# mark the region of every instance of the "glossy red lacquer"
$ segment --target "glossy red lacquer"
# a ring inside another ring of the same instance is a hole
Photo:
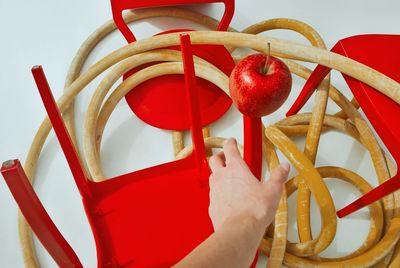
[[[187,106],[183,105],[185,97],[184,92],[184,80],[182,75],[166,75],[154,78],[142,83],[127,94],[126,97],[127,102],[134,113],[143,121],[155,127],[172,130],[185,130],[190,128],[190,120],[188,116]],[[208,3],[225,3],[225,11],[222,19],[218,27],[219,31],[227,31],[234,12],[234,0],[205,0],[201,1],[187,0],[165,1],[160,0],[156,1],[152,1],[142,0],[138,1],[128,0],[112,0],[113,18],[118,28],[129,43],[135,42],[136,38],[124,21],[122,15],[122,10],[162,6]],[[232,103],[231,99],[220,89],[209,81],[199,78],[197,81],[199,89],[198,94],[201,117],[201,125],[205,126],[215,121],[223,115],[230,107]],[[235,64],[231,55],[224,46],[202,44],[204,45],[193,45],[193,54],[206,60],[218,68],[229,76]],[[124,75],[124,79],[143,68],[156,63],[139,66]],[[188,29],[174,29],[157,34],[166,34],[174,32],[193,31]],[[174,46],[167,49],[180,50],[179,46]]]
[[[183,34],[180,39],[183,56],[186,97],[191,125],[193,152],[187,158],[148,168],[119,176],[100,182],[94,182],[88,179],[68,133],[51,92],[42,68],[36,65],[32,70],[40,94],[77,186],[95,239],[99,267],[171,267],[214,232],[208,213],[209,199],[209,188],[208,181],[210,173],[206,158],[197,95],[196,81],[189,35]],[[18,162],[18,164],[2,169],[2,173],[26,219],[39,239],[59,265],[63,267],[81,267],[79,260],[46,213]],[[261,140],[261,121],[258,119],[244,120],[245,134],[245,157],[254,174],[260,177],[262,164],[254,161],[261,161],[261,147],[254,148]],[[250,130],[257,130],[253,135]]]

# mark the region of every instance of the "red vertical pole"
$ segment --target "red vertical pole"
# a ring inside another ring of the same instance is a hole
[[[180,36],[182,56],[183,60],[184,70],[185,86],[189,113],[190,117],[191,127],[191,132],[193,144],[193,153],[195,154],[196,160],[198,167],[201,172],[204,172],[204,167],[207,167],[207,162],[204,141],[202,130],[202,125],[200,115],[200,110],[198,100],[198,95],[197,91],[195,71],[191,46],[190,38],[190,34],[181,34]]]

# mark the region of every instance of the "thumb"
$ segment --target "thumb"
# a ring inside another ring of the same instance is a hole
[[[287,180],[290,169],[290,164],[287,162],[282,162],[281,164],[276,167],[275,167],[271,173],[269,180],[265,183],[271,183],[271,182],[280,184],[284,184],[286,181]]]
[[[281,194],[285,183],[288,177],[289,171],[290,171],[290,167],[289,163],[285,162],[284,162],[272,170],[270,177],[267,181],[264,182],[264,186],[266,198],[269,204],[272,211],[270,212],[274,213],[278,206]]]

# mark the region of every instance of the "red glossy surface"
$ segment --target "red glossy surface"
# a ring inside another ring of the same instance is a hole
[[[185,104],[185,92],[183,75],[166,75],[143,82],[139,85],[129,92],[126,96],[127,103],[135,114],[146,123],[159,128],[173,130],[185,130],[190,128],[190,120],[188,110]],[[201,125],[204,126],[208,125],[220,118],[230,107],[232,102],[229,96],[224,93],[221,89],[212,83],[202,78],[196,78],[198,87],[198,96],[199,108],[201,116]],[[229,52],[223,46],[209,45],[193,45],[193,54],[213,64],[228,76],[229,76],[235,64]],[[128,74],[124,75],[124,79],[138,71],[153,64],[147,64],[131,70]],[[164,32],[159,34],[165,34],[173,32],[192,31],[184,29],[177,29]],[[181,50],[178,45],[173,47],[168,47],[168,49]]]
[[[165,6],[182,5],[208,3],[225,3],[225,10],[222,18],[217,30],[222,31],[226,31],[228,28],[234,14],[235,4],[234,0],[173,0],[169,1],[163,0],[111,0],[112,12],[115,23],[128,42],[129,43],[136,41],[136,39],[134,35],[124,21],[122,16],[122,12],[127,9],[133,9]]]
[[[38,238],[60,268],[61,267],[83,267],[73,250],[61,234],[49,216],[36,194],[23,169],[19,161],[20,160],[11,160],[14,162],[9,161],[12,166],[8,166],[5,162],[1,168],[1,172],[14,198],[18,204],[24,217]]]
[[[262,148],[262,123],[261,118],[250,117],[243,115],[244,131],[244,159],[248,165],[254,176],[260,180],[262,171],[262,150],[259,148]]]
[[[176,161],[116,177],[103,182],[97,183],[89,182],[90,195],[82,195],[89,220],[96,239],[99,266],[116,265],[136,267],[167,267],[177,262],[212,233],[213,229],[208,214],[209,195],[208,178],[210,173],[206,159],[198,108],[194,87],[194,74],[191,59],[192,55],[187,43],[183,43],[187,97],[192,123],[191,129],[194,146],[194,150],[191,156],[183,160]],[[47,83],[43,81],[38,84],[43,99],[58,138],[72,170],[81,168],[72,144],[54,102],[51,102],[51,94],[48,87],[42,87]],[[34,72],[36,80],[43,80],[45,75],[41,76]],[[84,184],[77,180],[77,185],[80,190]],[[81,176],[81,172],[73,172],[75,178]]]
[[[400,125],[398,124],[400,113],[400,105],[388,97],[371,87],[357,80],[346,75],[343,75],[355,98],[378,134],[399,166],[400,160]],[[340,41],[332,48],[333,52],[344,55],[371,67],[400,83],[400,55],[399,51],[400,45],[400,35],[361,35],[347,38]],[[370,204],[399,189],[400,189],[400,176],[398,172],[396,175],[384,183],[375,188],[354,202],[337,212],[339,217],[343,217],[360,209],[365,206]],[[288,113],[288,115],[294,114],[301,108],[317,87],[325,76],[330,70],[329,68],[319,65],[310,77],[303,89],[299,97]]]
[[[32,71],[46,109],[82,197],[83,204],[95,238],[98,260],[98,267],[168,267],[179,261],[213,232],[211,221],[208,214],[209,198],[208,180],[210,173],[206,159],[199,108],[197,101],[197,90],[189,35],[181,35],[181,42],[185,74],[185,84],[188,107],[190,114],[192,137],[194,148],[193,153],[186,158],[126,174],[97,183],[88,180],[57,107],[41,67],[34,67]],[[50,247],[49,252],[55,260],[68,261],[73,258],[74,264],[62,267],[78,267],[80,263],[68,244],[59,233],[54,224],[45,212],[27,179],[22,177],[24,172],[20,172],[17,179],[26,184],[25,188],[31,191],[27,197],[22,197],[25,193],[21,187],[9,187],[21,196],[16,199],[20,208],[33,219],[32,228],[46,248]],[[260,160],[262,151],[253,147],[261,142],[261,121],[252,119],[245,122],[245,157],[253,171],[259,178],[261,171],[261,163],[251,163]],[[54,239],[60,239],[60,243],[54,246]],[[254,135],[250,132],[256,129],[258,133]],[[31,205],[40,207],[32,209]],[[30,200],[36,197],[35,203]],[[38,224],[43,222],[47,225]]]
[[[80,191],[81,195],[85,196],[89,196],[88,182],[86,172],[82,166],[81,161],[73,145],[72,141],[70,137],[60,114],[56,103],[53,96],[52,96],[50,87],[48,83],[43,70],[41,66],[34,66],[31,71],[40,94],[42,100],[52,125],[55,131],[60,144],[66,157],[66,159],[73,175],[73,177]]]
[[[290,116],[298,113],[308,100],[322,81],[331,70],[331,69],[328,68],[322,65],[318,65],[315,69],[311,74],[309,78],[306,82],[298,97],[297,98],[286,114],[286,116]]]
[[[185,130],[190,128],[190,122],[187,109],[182,103],[184,103],[184,83],[182,75],[167,75],[152,79],[141,84],[126,95],[126,99],[133,112],[143,121],[155,127],[172,130]],[[214,3],[225,3],[225,12],[217,30],[223,31],[227,30],[232,19],[234,11],[234,0],[177,0],[173,1],[153,0],[111,0],[114,21],[121,32],[129,43],[136,41],[135,36],[123,20],[122,15],[122,10],[140,8],[189,4]],[[198,92],[202,122],[203,127],[215,121],[223,115],[231,107],[231,99],[220,89],[211,83],[198,77],[199,94]],[[194,54],[204,59],[213,64],[224,72],[229,75],[235,64],[230,54],[223,46],[209,45],[194,45]],[[141,66],[127,73],[130,75],[146,66]],[[163,34],[182,30],[174,30],[161,33]],[[170,48],[179,50],[179,46]],[[124,74],[124,79],[128,76]]]

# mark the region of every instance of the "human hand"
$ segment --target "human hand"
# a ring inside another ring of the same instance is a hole
[[[283,163],[272,171],[269,179],[264,182],[260,182],[252,173],[238,151],[237,144],[235,139],[228,139],[223,146],[223,151],[211,157],[209,163],[212,173],[210,176],[210,199],[209,214],[215,230],[219,229],[224,223],[230,220],[243,217],[255,219],[259,223],[265,228],[272,222],[277,208],[283,187],[288,175],[290,168],[289,163]]]

